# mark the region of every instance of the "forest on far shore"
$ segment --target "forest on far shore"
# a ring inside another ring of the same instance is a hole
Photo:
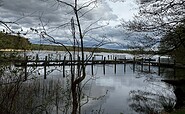
[[[30,39],[17,35],[6,34],[2,32],[0,32],[0,49],[10,49],[27,50],[40,50],[57,51],[66,51],[66,50],[63,46],[52,44],[54,45],[48,44],[33,44],[28,40]],[[86,47],[85,46],[84,51],[93,52],[100,52],[121,53],[132,53],[133,51],[132,52],[127,50],[117,50],[101,48],[97,47],[99,48],[90,47]],[[73,51],[73,46],[66,46],[66,47],[69,51]],[[78,50],[77,46],[76,49],[77,50]]]
[[[31,48],[31,44],[27,38],[22,37],[18,35],[12,35],[0,32],[0,49],[16,49],[27,50]]]

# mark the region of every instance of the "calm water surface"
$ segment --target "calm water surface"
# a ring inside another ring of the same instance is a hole
[[[85,114],[139,114],[143,114],[141,113],[147,114],[147,110],[159,111],[159,112],[163,109],[161,101],[162,97],[165,102],[170,102],[170,99],[174,99],[175,97],[172,90],[173,88],[160,80],[166,78],[165,73],[158,76],[158,67],[151,67],[151,73],[148,73],[148,66],[144,66],[144,72],[140,72],[140,66],[137,64],[134,72],[132,64],[127,64],[124,71],[124,64],[118,64],[116,67],[116,74],[114,70],[115,65],[106,65],[106,70],[104,75],[103,72],[103,67],[100,65],[94,65],[94,75],[92,75],[91,70],[91,66],[86,66],[86,72],[87,76],[82,85],[83,86],[82,101],[83,106],[82,107],[82,113]],[[49,74],[54,78],[62,78],[61,67],[56,69],[60,69]],[[43,75],[43,68],[39,72]],[[51,67],[46,70],[53,69],[53,67]]]
[[[92,79],[86,84],[84,89],[84,93],[91,97],[88,103],[82,107],[84,114],[85,112],[88,114],[94,112],[100,112],[106,114],[118,114],[122,113],[127,114],[138,114],[142,113],[139,111],[137,112],[133,109],[137,109],[141,106],[145,106],[145,104],[138,104],[139,102],[144,103],[148,103],[147,105],[155,110],[161,110],[160,102],[156,101],[160,101],[159,96],[162,96],[174,98],[175,97],[170,86],[160,81],[162,77],[157,75],[157,68],[152,68],[151,72],[154,72],[151,74],[138,72],[136,71],[134,72],[132,68],[133,65],[127,63],[126,67],[126,71],[124,73],[124,65],[117,65],[117,70],[115,75],[114,70],[114,65],[110,65],[106,66],[106,74],[104,75],[102,70],[102,66],[98,65],[95,66],[95,70],[96,74],[95,76],[91,76],[90,68],[87,68],[87,70],[88,78]],[[139,97],[153,98],[153,100],[146,101],[148,100],[142,101]],[[139,101],[135,103],[135,96],[137,96]],[[160,105],[154,107],[151,105],[155,104]],[[146,69],[147,71],[147,67],[146,65]],[[96,99],[99,98],[98,100]]]

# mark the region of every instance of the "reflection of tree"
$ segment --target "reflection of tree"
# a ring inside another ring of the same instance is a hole
[[[181,80],[162,80],[165,82],[173,86],[174,88],[174,90],[173,91],[176,97],[176,103],[174,108],[177,109],[182,107],[185,106],[185,83],[184,85],[185,80],[183,79],[179,79]]]
[[[1,63],[0,66],[0,114],[27,114],[25,113],[34,114],[39,114],[44,113],[48,114],[57,112],[55,113],[57,114],[62,113],[62,112],[66,114],[69,112],[71,104],[70,89],[70,82],[68,78],[67,76],[65,80],[65,85],[64,87],[64,83],[60,82],[63,81],[59,79],[54,80],[50,80],[34,79],[30,78],[26,81],[24,81],[24,74],[23,69],[19,68],[16,67],[16,68],[11,65],[5,65]]]
[[[96,77],[92,78],[92,77],[86,81],[87,82],[83,84],[82,89],[84,89],[80,92],[82,92],[81,104],[80,108],[81,107],[83,111],[81,112],[86,113],[90,113],[91,111],[91,114],[102,114],[104,113],[104,109],[103,106],[106,102],[107,98],[108,100],[109,94],[108,90],[115,89],[113,88],[108,87],[108,88],[105,86],[98,86],[94,83],[97,78]],[[91,105],[88,105],[89,104]]]
[[[150,91],[138,90],[134,90],[130,92],[130,94],[131,98],[129,99],[130,103],[130,107],[137,112],[139,112],[141,114],[150,114],[150,113],[154,114],[158,114],[163,110],[167,112],[173,111],[172,110],[174,106],[174,99],[172,98],[170,98],[164,95],[161,95],[161,94]]]

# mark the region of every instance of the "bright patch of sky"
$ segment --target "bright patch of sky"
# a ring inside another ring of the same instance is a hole
[[[108,5],[109,5],[111,9],[112,7],[112,13],[118,16],[118,17],[117,21],[111,22],[112,25],[115,25],[120,24],[120,20],[124,19],[126,21],[132,20],[134,15],[138,13],[138,5],[137,5],[135,0],[126,0],[123,2],[112,2],[108,1]]]

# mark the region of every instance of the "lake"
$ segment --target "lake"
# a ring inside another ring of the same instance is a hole
[[[105,75],[103,72],[103,65],[94,65],[94,69],[93,76],[91,70],[91,66],[86,66],[86,76],[85,80],[81,83],[82,91],[81,105],[82,114],[143,114],[147,114],[150,112],[160,113],[164,109],[164,105],[175,105],[175,95],[173,92],[173,87],[160,80],[165,79],[170,79],[175,77],[168,75],[173,73],[173,69],[165,69],[161,68],[160,77],[158,74],[158,67],[152,67],[149,74],[148,65],[144,66],[144,70],[141,72],[141,65],[136,65],[134,70],[132,64],[126,64],[126,67],[122,64],[116,64],[116,73],[114,69],[114,64],[110,64],[105,66]],[[62,83],[60,84],[64,89],[69,88],[69,84],[70,74],[69,68],[66,68],[66,75],[65,79],[62,75],[62,71],[63,72],[61,67],[47,67],[47,79],[43,79],[43,67],[38,67],[36,68],[28,68],[29,78],[36,77],[43,83],[47,86],[48,84],[53,85],[57,83]],[[31,57],[35,57],[35,54],[39,54],[40,59],[44,59],[45,55],[49,55],[57,59],[59,55],[64,55],[67,53],[61,52],[54,53],[46,52],[31,52],[27,54]],[[51,108],[51,113],[55,114],[57,109],[55,109],[60,106],[56,105]],[[56,112],[65,113],[63,114],[70,112],[70,108],[65,110],[61,109]],[[106,53],[97,53],[95,54],[107,56],[112,54]],[[120,55],[124,55],[128,58],[134,57],[132,55],[126,54],[118,54]],[[61,102],[61,107],[68,106],[64,103],[71,103],[67,102]],[[33,83],[29,80],[23,83]],[[52,84],[49,82],[52,80],[57,80],[52,82]],[[67,97],[63,99],[63,96],[61,100],[67,99]],[[68,94],[63,94],[64,97]]]

